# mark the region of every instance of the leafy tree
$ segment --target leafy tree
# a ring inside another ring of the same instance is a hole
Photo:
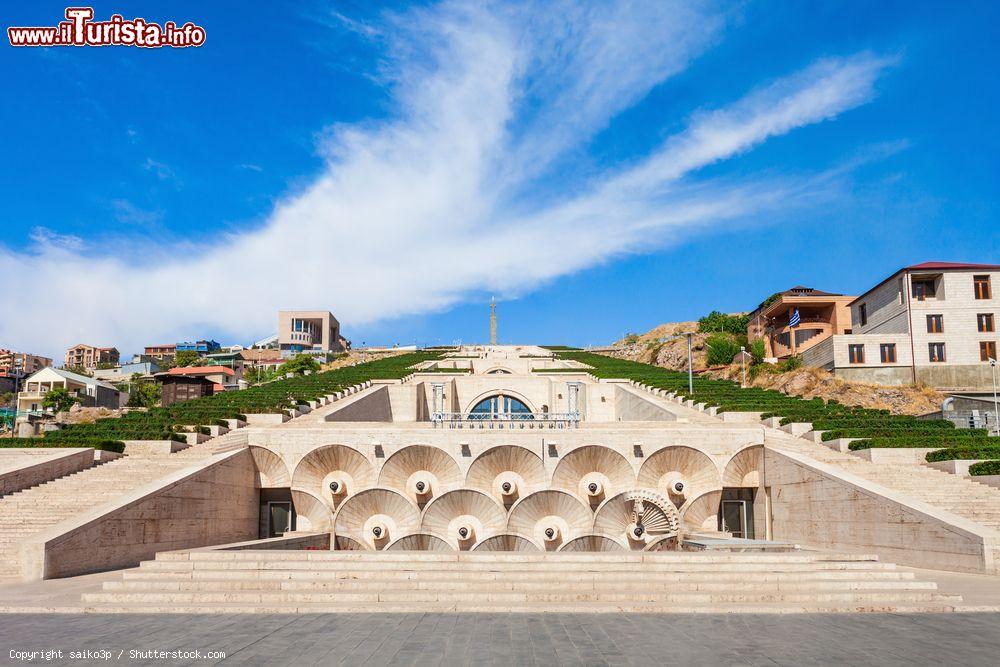
[[[91,377],[93,372],[81,366],[66,366],[62,369],[79,375]]]
[[[740,352],[740,342],[732,336],[727,334],[713,334],[706,339],[707,357],[707,361],[710,366],[728,365],[732,363],[733,358]]]
[[[302,375],[306,371],[316,372],[320,370],[320,365],[318,361],[310,355],[304,354],[299,354],[279,367],[279,374],[283,374],[292,373],[298,375]]]
[[[148,408],[158,406],[161,396],[161,388],[156,382],[132,382],[128,403],[128,407],[144,407]]]
[[[15,396],[13,392],[7,392],[0,394],[0,406],[4,407],[13,405],[14,400]]]
[[[713,311],[698,320],[699,331],[703,333],[729,333],[739,335],[745,335],[749,321],[749,315],[730,315],[717,311]]]
[[[196,351],[190,350],[183,350],[176,353],[174,361],[174,367],[187,367],[197,365],[200,361],[200,356]]]
[[[751,341],[749,350],[752,358],[752,364],[762,364],[766,354],[766,345],[763,338],[758,338]]]
[[[52,409],[55,413],[68,411],[73,405],[80,402],[79,399],[74,396],[64,387],[56,387],[47,392],[42,401],[43,408]]]
[[[109,362],[99,362],[96,367],[99,370],[107,370],[117,368],[116,364]]]
[[[795,370],[803,366],[801,358],[797,355],[792,355],[779,364],[779,372],[786,372]]]

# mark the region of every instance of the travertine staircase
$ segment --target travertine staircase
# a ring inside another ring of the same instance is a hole
[[[1000,489],[996,489],[953,474],[917,464],[875,464],[849,453],[836,451],[826,446],[788,435],[773,429],[768,429],[766,443],[778,449],[784,448],[804,454],[819,461],[835,466],[855,475],[897,491],[995,530],[1000,530]]]
[[[128,455],[107,463],[89,468],[4,497],[0,499],[0,577],[14,577],[20,575],[20,545],[27,537],[40,533],[65,520],[90,510],[153,481],[211,456],[212,448],[209,441],[172,454],[154,454]]]
[[[105,582],[103,592],[84,594],[81,601],[89,612],[214,612],[429,612],[433,611],[544,612],[741,612],[878,611],[950,611],[962,598],[938,593],[935,582],[916,581],[912,572],[901,571],[870,556],[796,551],[784,553],[706,553],[690,552],[558,554],[554,553],[485,553],[200,550],[162,553],[133,570],[123,572],[123,580]]]

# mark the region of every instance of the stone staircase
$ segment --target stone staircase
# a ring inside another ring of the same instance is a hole
[[[104,582],[103,591],[81,596],[86,612],[258,613],[373,612],[753,612],[952,611],[963,599],[939,593],[934,582],[916,580],[913,573],[864,555],[811,552],[749,553],[660,552],[652,553],[469,553],[344,551],[199,550],[161,553],[136,569],[124,571],[122,580]]]
[[[154,454],[128,455],[0,498],[0,578],[20,576],[20,545],[27,538],[169,474],[198,462],[212,455],[210,441],[170,454]]]
[[[953,474],[918,464],[896,463],[872,463],[850,453],[837,451],[826,446],[773,429],[766,429],[766,442],[769,447],[794,451],[839,468],[845,471],[968,519],[983,526],[1000,531],[1000,489],[993,488]]]

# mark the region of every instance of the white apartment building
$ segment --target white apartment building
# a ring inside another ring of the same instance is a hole
[[[902,268],[851,302],[852,333],[833,337],[802,353],[802,359],[808,365],[823,367],[846,379],[893,385],[919,382],[943,390],[977,391],[993,387],[989,358],[997,358],[998,336],[997,327],[1000,322],[1000,265],[928,262]]]

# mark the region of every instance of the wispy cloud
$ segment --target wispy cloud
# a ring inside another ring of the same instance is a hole
[[[690,2],[574,2],[510,4],[491,12],[479,3],[454,1],[385,19],[376,27],[387,51],[386,81],[397,102],[392,120],[328,128],[321,147],[327,163],[310,186],[280,201],[261,228],[216,239],[210,246],[171,256],[151,247],[138,263],[93,251],[41,244],[28,254],[0,249],[0,281],[16,294],[46,293],[46,299],[24,299],[16,306],[22,317],[0,321],[0,339],[51,353],[76,339],[113,340],[120,348],[134,349],[148,341],[195,335],[199,325],[244,341],[271,330],[278,308],[330,308],[349,328],[381,319],[444,308],[481,289],[517,295],[564,275],[620,255],[683,242],[695,234],[809,203],[829,188],[829,174],[807,177],[745,176],[738,181],[703,177],[702,167],[737,157],[775,136],[831,119],[874,98],[878,79],[892,61],[869,53],[821,60],[799,72],[784,72],[748,91],[734,91],[730,102],[713,109],[693,110],[684,128],[630,164],[612,165],[580,182],[558,168],[616,116],[720,40],[728,17],[709,6]],[[160,176],[161,163],[149,160],[147,168]],[[86,289],[65,276],[85,276]]]
[[[171,181],[176,180],[176,175],[172,168],[162,162],[155,160],[148,156],[142,164],[143,169],[152,172],[160,181]]]
[[[163,212],[143,209],[128,200],[120,199],[110,201],[110,207],[115,217],[116,221],[123,224],[144,227],[153,227],[163,219]]]

